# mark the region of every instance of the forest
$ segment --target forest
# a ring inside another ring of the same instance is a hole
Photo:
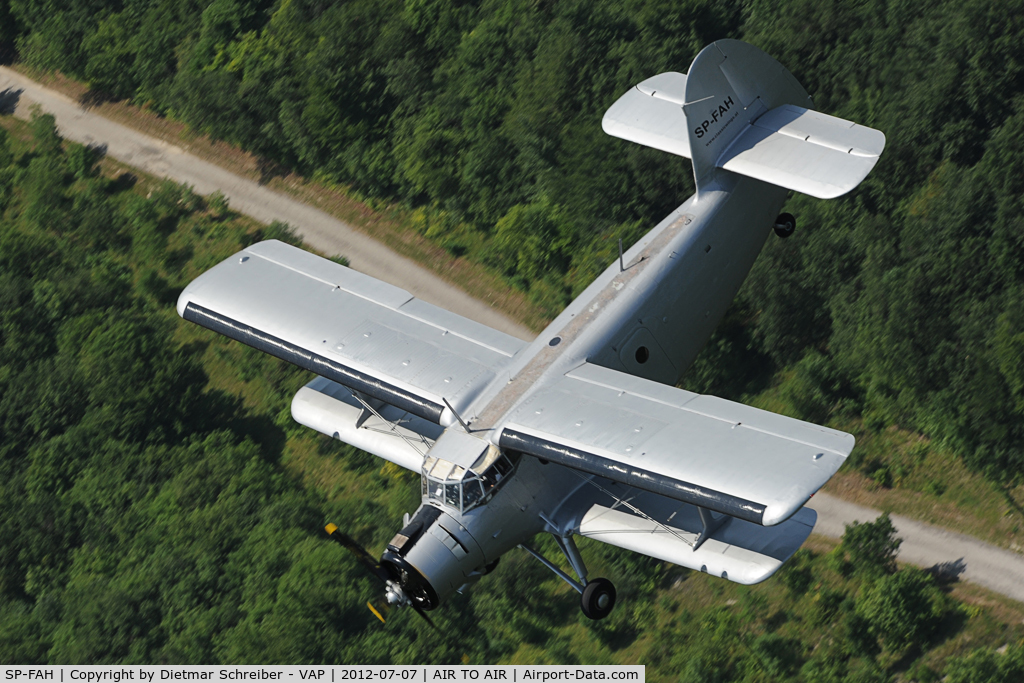
[[[525,553],[512,551],[484,581],[432,614],[440,629],[433,631],[409,611],[381,625],[365,606],[380,586],[322,532],[325,521],[338,521],[370,548],[379,550],[418,503],[416,476],[293,423],[288,400],[309,377],[299,369],[181,321],[172,306],[177,293],[191,278],[246,244],[268,237],[296,241],[288,225],[259,226],[232,213],[221,196],[198,197],[187,187],[140,177],[102,162],[95,150],[60,141],[51,116],[38,115],[27,125],[0,118],[0,316],[3,345],[0,349],[0,534],[0,661],[11,663],[385,663],[390,662],[645,663],[650,681],[887,681],[896,676],[922,681],[1013,681],[1024,675],[1024,609],[993,610],[984,596],[954,593],[954,577],[895,564],[899,540],[887,516],[872,524],[852,526],[837,547],[811,543],[768,583],[747,588],[592,541],[581,547],[593,572],[615,577],[621,604],[606,621],[593,622],[579,614],[577,594]],[[549,556],[556,552],[550,540],[537,539]]]
[[[796,237],[769,242],[726,320],[684,381],[689,388],[739,399],[772,390],[801,418],[882,432],[893,426],[913,431],[956,453],[968,467],[1007,488],[1024,483],[1024,6],[1019,2],[729,2],[366,0],[199,1],[0,0],[0,58],[75,76],[103,97],[128,100],[259,154],[271,173],[291,170],[344,187],[354,196],[406,206],[423,234],[454,254],[491,267],[551,315],[615,258],[618,238],[630,244],[693,191],[689,162],[605,136],[600,115],[627,87],[657,72],[685,69],[701,47],[722,36],[760,45],[793,72],[822,110],[885,131],[887,152],[862,187],[830,203],[793,195],[786,208],[800,220]],[[25,662],[394,661],[644,661],[651,677],[693,680],[1015,680],[1024,659],[1019,645],[999,657],[987,649],[1023,637],[951,598],[931,575],[887,565],[873,574],[849,559],[849,545],[805,550],[779,580],[751,590],[729,586],[594,545],[586,550],[620,582],[630,605],[601,625],[579,623],[573,599],[527,560],[512,558],[440,617],[445,626],[471,635],[457,646],[406,622],[373,629],[363,604],[372,586],[316,534],[326,520],[352,519],[357,537],[380,548],[394,529],[377,520],[397,520],[415,504],[415,483],[360,453],[304,433],[289,420],[288,398],[307,379],[299,372],[181,325],[173,312],[174,295],[188,280],[251,239],[291,235],[285,227],[248,225],[221,202],[166,183],[145,189],[99,171],[94,151],[61,142],[44,115],[0,143],[0,396],[3,540],[0,544],[0,660]],[[882,614],[894,594],[918,599],[897,618]]]
[[[784,376],[801,417],[909,428],[958,453],[971,468],[1007,485],[1020,484],[1024,466],[1024,235],[1020,212],[1024,194],[1024,5],[1017,1],[949,0],[925,5],[901,2],[572,0],[526,2],[449,0],[294,0],[247,2],[236,0],[73,0],[59,5],[35,0],[2,0],[0,41],[25,64],[75,75],[109,98],[126,98],[249,150],[279,167],[345,186],[355,195],[415,208],[421,231],[453,253],[492,266],[552,315],[614,258],[619,237],[629,244],[693,192],[690,162],[609,137],[599,128],[602,113],[627,87],[663,70],[684,70],[701,47],[719,37],[738,37],[760,46],[793,71],[821,110],[883,130],[888,140],[885,156],[863,186],[841,200],[825,202],[794,195],[787,208],[800,219],[800,238],[770,242],[718,336],[686,381],[693,389],[734,396],[757,393]]]

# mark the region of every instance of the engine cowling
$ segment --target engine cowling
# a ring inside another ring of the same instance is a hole
[[[424,611],[434,609],[452,595],[459,588],[483,574],[484,556],[476,541],[459,522],[434,505],[422,504],[409,522],[389,543],[381,559],[381,564],[389,568],[405,598]],[[401,596],[389,594],[389,601],[401,601]]]

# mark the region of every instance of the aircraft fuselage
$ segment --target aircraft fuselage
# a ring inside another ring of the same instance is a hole
[[[468,422],[473,435],[495,443],[505,418],[538,387],[587,361],[673,386],[688,368],[725,313],[759,253],[786,196],[786,189],[718,170],[715,179],[668,216],[624,254],[622,268],[617,259],[530,344],[517,355],[507,375],[496,380],[460,417]],[[520,459],[515,473],[488,503],[463,513],[425,495],[417,518],[430,506],[442,510],[440,518],[427,510],[441,530],[432,536],[422,530],[401,559],[421,574],[435,593],[423,607],[433,608],[462,585],[478,579],[482,568],[543,530],[564,532],[550,527],[561,504],[587,481],[577,471],[530,457]],[[454,538],[460,549],[445,548],[444,531]],[[455,415],[447,415],[448,425],[456,423]]]

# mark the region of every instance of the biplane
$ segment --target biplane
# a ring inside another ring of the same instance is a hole
[[[790,190],[822,198],[838,197],[857,186],[877,163],[886,139],[881,132],[815,111],[809,95],[786,69],[756,46],[723,39],[700,51],[687,73],[661,73],[632,87],[605,112],[602,126],[608,134],[691,159],[697,191],[614,262],[532,342],[523,341],[413,297],[406,291],[278,241],[262,241],[237,253],[197,278],[181,294],[177,307],[181,317],[308,370],[317,375],[292,399],[292,415],[299,423],[420,474],[422,501],[377,559],[332,524],[326,528],[381,580],[389,605],[410,605],[422,614],[492,571],[503,554],[518,547],[536,557],[581,594],[581,611],[594,620],[608,615],[616,602],[611,581],[589,577],[574,537],[586,537],[746,585],[769,578],[809,537],[817,515],[804,504],[836,472],[855,445],[852,435],[675,386],[725,313],[771,232],[787,238],[796,226],[793,216],[779,213]],[[533,548],[532,538],[551,533],[572,574]]]

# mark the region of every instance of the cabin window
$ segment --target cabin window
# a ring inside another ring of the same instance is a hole
[[[477,478],[464,480],[463,485],[463,502],[464,510],[468,510],[472,508],[480,502],[484,495],[482,484]]]
[[[479,505],[486,504],[501,486],[513,474],[519,453],[504,454],[499,449],[493,448],[476,464],[475,469],[467,469],[443,460],[429,456],[425,459],[422,471],[422,493],[424,497],[461,512],[465,512]]]

